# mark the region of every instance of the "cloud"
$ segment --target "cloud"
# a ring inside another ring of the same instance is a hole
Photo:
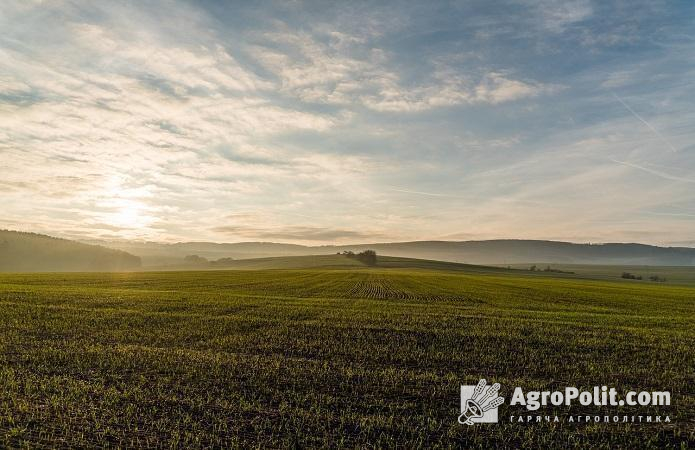
[[[284,227],[274,230],[261,228],[226,226],[220,226],[213,229],[216,232],[223,233],[231,238],[242,239],[265,239],[278,240],[301,241],[339,241],[347,239],[373,239],[381,235],[368,232],[361,232],[350,230],[326,228],[303,226],[296,226]]]
[[[499,73],[492,72],[486,75],[476,87],[475,92],[475,101],[486,102],[496,104],[528,97],[534,96],[544,91],[548,91],[555,88],[540,86],[509,79]]]
[[[553,33],[560,33],[566,30],[566,28],[578,22],[582,22],[592,16],[593,12],[593,8],[590,0],[523,0],[522,3],[534,9],[540,19],[542,28]]]
[[[583,21],[592,15],[593,9],[590,0],[550,0],[552,1],[544,0],[537,5],[542,12],[546,28],[552,31],[558,32],[563,30],[568,26],[575,23]]]
[[[213,42],[190,48],[173,45],[164,45],[154,36],[137,33],[133,35],[125,35],[122,31],[118,33],[104,26],[84,23],[73,24],[71,34],[76,42],[86,53],[102,61],[108,55],[106,63],[112,68],[137,78],[142,77],[145,81],[152,80],[153,86],[158,80],[169,86],[170,94],[185,95],[194,95],[198,91],[209,96],[224,95],[225,92],[246,92],[272,87],[272,84],[244,68],[220,45]]]
[[[442,107],[481,103],[497,104],[534,96],[557,89],[552,86],[512,79],[505,73],[492,71],[485,74],[477,80],[473,74],[466,75],[442,62],[442,57],[431,63],[435,66],[429,77],[417,84],[406,84],[399,73],[391,69],[389,54],[381,49],[370,46],[366,39],[341,33],[337,43],[331,39],[328,43],[322,43],[306,32],[286,30],[282,32],[265,33],[259,39],[260,43],[251,47],[252,55],[279,79],[281,92],[306,102],[350,106],[358,105],[382,112],[420,112]]]
[[[392,78],[383,78],[381,87],[376,94],[360,97],[366,106],[378,111],[395,112],[415,112],[433,109],[438,107],[485,103],[490,104],[498,104],[535,96],[543,92],[551,91],[552,87],[528,83],[508,78],[501,73],[491,72],[484,75],[477,83],[465,77],[451,77],[437,74],[434,81],[430,84],[411,88],[403,88]]]
[[[309,243],[321,242],[354,242],[367,239],[372,239],[385,236],[373,224],[364,230],[348,229],[327,224],[323,224],[327,218],[324,214],[311,215],[299,214],[276,209],[271,211],[262,209],[250,209],[227,214],[218,221],[224,224],[209,228],[213,232],[227,240],[246,240],[250,239],[271,240],[278,240]],[[289,219],[296,223],[290,224],[285,223]]]
[[[612,89],[624,86],[631,83],[634,79],[635,75],[633,71],[622,70],[621,71],[613,72],[607,75],[605,80],[601,83],[601,87],[608,89]]]

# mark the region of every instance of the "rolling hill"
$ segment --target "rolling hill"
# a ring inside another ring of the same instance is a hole
[[[183,264],[164,266],[152,266],[145,269],[150,270],[205,270],[209,269],[230,270],[263,270],[286,269],[293,270],[316,269],[326,270],[335,269],[357,269],[370,267],[354,258],[349,258],[344,255],[329,254],[323,255],[285,256],[231,260],[220,263],[205,262],[196,264]],[[474,273],[516,273],[527,272],[526,270],[502,268],[500,267],[475,265],[441,261],[380,255],[375,269],[396,269],[425,270],[452,271]]]
[[[141,258],[123,251],[56,238],[38,234],[4,230],[0,230],[0,272],[33,272],[56,271],[120,271],[137,269],[141,267]]]
[[[527,263],[630,265],[695,266],[695,248],[681,247],[662,247],[631,243],[617,243],[595,244],[534,240],[486,240],[482,241],[423,241],[345,245],[309,246],[263,242],[221,243],[193,242],[168,244],[145,242],[98,242],[102,245],[123,250],[141,257],[145,266],[173,264],[179,263],[186,255],[198,255],[211,260],[228,257],[236,259],[331,254],[348,250],[356,252],[371,249],[382,255],[466,263],[471,264],[496,264],[501,265]]]
[[[695,266],[695,248],[681,247],[663,247],[631,243],[583,244],[565,242],[532,240],[440,241],[423,241],[343,245],[309,246],[267,242],[216,243],[205,242],[165,243],[118,241],[97,241],[83,243],[36,234],[4,230],[0,232],[0,271],[102,271],[133,270],[141,267],[154,268],[193,266],[183,261],[187,256],[196,255],[211,261],[222,259],[245,260],[250,261],[226,261],[216,268],[245,268],[253,265],[263,268],[283,263],[271,258],[306,256],[311,258],[290,262],[292,266],[298,264],[303,268],[326,265],[316,259],[317,255],[331,256],[344,251],[360,252],[368,249],[375,250],[381,257],[386,256],[477,265],[499,265],[540,264],[567,265],[580,264],[618,266]],[[353,264],[341,257],[337,265]]]

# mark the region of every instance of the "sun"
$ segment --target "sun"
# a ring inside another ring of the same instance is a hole
[[[118,225],[123,227],[132,228],[136,228],[140,226],[140,221],[139,212],[137,208],[133,207],[124,207],[114,215],[113,219],[114,225]]]
[[[155,213],[158,209],[150,203],[150,199],[154,197],[151,191],[152,187],[148,185],[135,187],[127,185],[128,177],[114,175],[105,184],[95,203],[98,209],[95,218],[113,232],[123,237],[141,236],[152,231],[150,227],[159,220]]]
[[[145,207],[142,203],[135,200],[127,199],[117,199],[115,207],[115,211],[109,215],[107,220],[110,225],[122,228],[138,229],[146,227],[148,224],[149,217],[145,212]]]

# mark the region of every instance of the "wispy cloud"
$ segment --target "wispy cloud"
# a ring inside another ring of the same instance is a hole
[[[253,54],[265,68],[273,73],[280,81],[280,90],[288,95],[310,103],[322,103],[345,106],[360,105],[380,112],[419,112],[442,107],[466,104],[486,103],[497,104],[531,97],[554,90],[556,86],[544,85],[537,82],[516,80],[503,73],[492,71],[477,77],[473,74],[466,76],[441,61],[432,61],[432,72],[419,83],[405,83],[402,76],[393,69],[390,54],[381,49],[372,47],[373,43],[364,38],[334,31],[325,36],[313,36],[306,32],[285,31],[265,33],[256,38],[259,42],[251,48]]]
[[[542,26],[549,31],[556,33],[564,31],[569,26],[573,24],[588,19],[593,13],[592,1],[586,0],[527,0],[524,2],[537,9],[542,19]]]
[[[240,237],[251,239],[266,239],[288,241],[303,242],[307,241],[338,242],[348,239],[352,240],[359,239],[373,239],[381,236],[372,232],[360,232],[352,230],[326,228],[306,226],[301,226],[279,227],[276,229],[230,226],[214,227],[214,231],[219,232],[237,239]]]

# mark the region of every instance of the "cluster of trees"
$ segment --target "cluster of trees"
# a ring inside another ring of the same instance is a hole
[[[208,259],[204,257],[202,257],[198,255],[188,255],[184,257],[184,260],[186,264],[206,264],[208,263]]]
[[[531,271],[539,271],[548,272],[559,273],[574,274],[574,272],[570,271],[565,271],[558,269],[551,268],[549,265],[544,269],[539,269],[536,265],[532,265],[529,269]]]
[[[635,275],[628,272],[623,272],[620,278],[637,280],[641,280],[644,278],[640,275]],[[655,282],[665,282],[666,278],[658,276],[659,275],[651,275],[653,276],[649,276],[649,280]]]
[[[635,275],[631,273],[627,272],[623,272],[621,276],[621,278],[626,279],[638,280],[642,280],[642,276],[640,275]]]
[[[228,257],[220,258],[214,261],[210,261],[206,258],[198,255],[188,255],[184,257],[184,262],[188,265],[202,265],[221,266],[230,265],[235,259]]]
[[[377,255],[375,251],[371,250],[366,250],[357,254],[351,251],[345,251],[341,253],[349,258],[353,258],[369,266],[375,266],[377,263]]]
[[[649,280],[655,282],[665,282],[666,280],[667,279],[663,277],[659,277],[658,275],[653,275],[649,277]]]

